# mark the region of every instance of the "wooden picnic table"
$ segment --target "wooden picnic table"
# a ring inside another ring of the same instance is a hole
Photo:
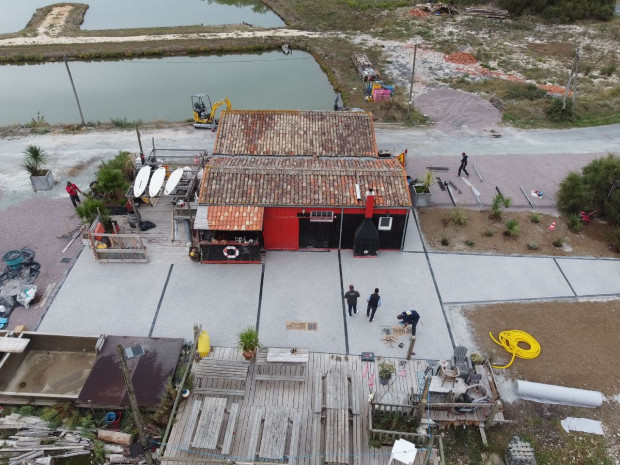
[[[307,349],[274,348],[270,347],[267,351],[267,363],[308,363],[309,357],[309,353]],[[291,351],[295,350],[295,352]]]

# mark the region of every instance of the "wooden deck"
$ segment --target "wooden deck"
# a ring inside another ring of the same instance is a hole
[[[157,226],[147,231],[140,231],[136,228],[131,228],[125,216],[115,215],[111,217],[118,222],[121,233],[130,234],[138,234],[142,237],[142,241],[146,248],[147,257],[149,262],[156,263],[178,264],[191,262],[189,255],[189,248],[186,244],[188,241],[184,226],[179,220],[177,230],[173,232],[173,216],[174,206],[170,196],[161,196],[156,205],[141,204],[138,210],[141,216],[142,221],[151,221]]]
[[[377,362],[363,362],[360,357],[310,352],[307,363],[281,363],[267,362],[266,348],[260,351],[256,361],[250,363],[243,361],[238,349],[216,348],[195,367],[195,387],[190,397],[182,402],[161,460],[175,465],[232,460],[239,462],[273,462],[306,465],[338,464],[355,465],[385,465],[389,462],[391,447],[369,448],[369,394],[374,391],[374,403],[406,403],[413,393],[421,392],[417,381],[427,368],[426,361],[393,359],[397,371],[388,385],[378,383]],[[426,449],[419,449],[415,464],[423,464],[426,457]],[[430,464],[438,463],[436,450],[432,448]]]

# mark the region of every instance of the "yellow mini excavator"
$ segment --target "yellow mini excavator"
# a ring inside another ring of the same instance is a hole
[[[191,97],[192,103],[194,121],[193,125],[196,128],[210,129],[214,131],[217,129],[218,123],[218,119],[215,118],[218,108],[225,104],[227,109],[233,109],[230,101],[227,97],[212,104],[208,95],[204,94],[196,94]],[[205,99],[208,105],[205,103]]]

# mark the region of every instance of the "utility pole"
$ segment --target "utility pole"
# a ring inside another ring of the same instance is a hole
[[[140,154],[143,155],[144,153],[141,141],[141,136],[140,134],[138,125],[136,125],[136,130],[138,142],[140,150]]]
[[[418,43],[414,44],[414,54],[413,59],[412,70],[410,86],[410,93],[408,105],[408,112],[410,111],[412,103],[412,98],[414,79],[415,67],[417,51],[417,44]]]
[[[578,68],[580,58],[581,50],[581,44],[575,50],[575,56],[572,67],[567,84],[565,90],[563,98],[562,110],[566,110],[566,100],[571,87],[572,87],[572,100],[573,106],[572,111],[574,115],[575,104],[575,100],[577,80]]]
[[[80,104],[79,100],[71,73],[69,67],[67,59],[66,54],[63,54],[63,57],[69,77],[70,81],[76,100],[81,119],[81,122],[82,126],[85,126],[85,123]]]
[[[129,373],[125,356],[124,347],[120,344],[117,345],[117,350],[121,365],[121,368],[127,392],[131,405],[139,435],[141,444],[144,450],[146,461],[148,465],[153,465],[153,459],[142,420],[139,408]]]

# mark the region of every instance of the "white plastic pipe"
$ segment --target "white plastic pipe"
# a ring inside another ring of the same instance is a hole
[[[601,406],[603,402],[603,396],[601,392],[539,383],[517,380],[516,385],[516,393],[518,397],[536,402],[588,407],[592,408]]]

